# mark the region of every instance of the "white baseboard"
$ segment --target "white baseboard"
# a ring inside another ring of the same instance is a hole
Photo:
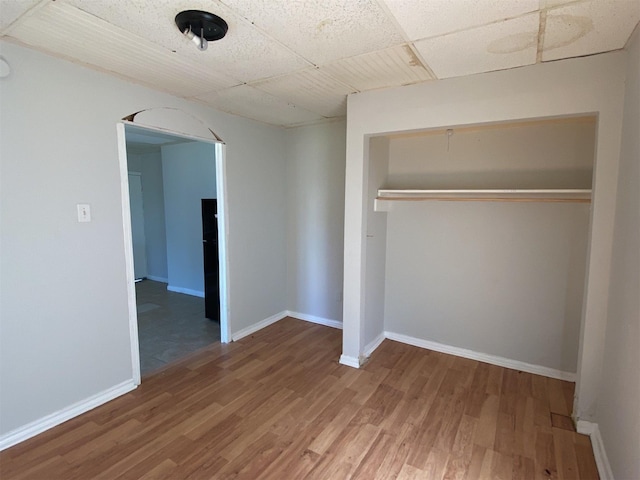
[[[383,332],[371,342],[367,345],[366,345],[364,349],[363,356],[367,357],[367,358],[371,356],[371,355],[380,345],[385,339],[386,338],[385,333],[385,332]]]
[[[19,443],[35,436],[64,422],[95,408],[135,389],[137,385],[132,380],[128,380],[92,396],[39,419],[0,436],[0,451],[4,450]]]
[[[254,324],[239,331],[231,334],[232,341],[236,341],[272,324],[286,317],[288,313],[287,311],[283,311],[265,319]]]
[[[342,354],[339,360],[340,364],[355,368],[360,368],[360,362],[358,358],[353,357]]]
[[[567,372],[551,368],[510,359],[494,355],[474,351],[408,336],[391,332],[385,332],[386,338],[419,347],[440,352],[487,363],[503,367],[567,381],[575,382],[576,378],[576,374],[572,372]]]
[[[599,429],[598,424],[578,419],[576,428],[578,433],[588,435],[590,438],[599,475],[601,480],[614,480],[613,474]]]
[[[147,275],[146,277],[147,279],[163,283],[167,283],[168,285],[168,278],[160,277],[151,275]]]
[[[598,427],[596,423],[591,422],[583,420],[578,420],[574,423],[576,423],[576,429],[577,433],[586,435],[591,436]]]
[[[286,311],[287,316],[306,321],[339,329],[343,328],[342,322],[338,321],[315,316],[298,312],[292,311]]]
[[[184,294],[198,297],[203,298],[205,296],[203,291],[198,291],[181,287],[176,287],[171,285],[167,285],[167,290],[172,292]]]

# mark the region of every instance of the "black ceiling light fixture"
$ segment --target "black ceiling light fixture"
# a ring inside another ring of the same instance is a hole
[[[177,14],[175,18],[175,23],[180,31],[197,45],[198,49],[202,51],[207,50],[208,42],[218,40],[224,37],[228,30],[228,26],[224,19],[208,12],[197,10],[186,10]]]

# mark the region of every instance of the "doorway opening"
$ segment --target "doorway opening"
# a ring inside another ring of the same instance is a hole
[[[219,273],[217,207],[217,199],[213,198],[203,198],[201,201],[203,258],[204,282],[204,297],[205,301],[204,309],[206,318],[219,323],[220,319]]]
[[[127,280],[134,380],[140,384],[140,378],[216,341],[228,342],[227,301],[227,258],[224,238],[226,215],[225,191],[224,146],[222,142],[150,128],[124,122],[118,125],[125,243],[127,259]],[[216,210],[210,215],[212,201]]]

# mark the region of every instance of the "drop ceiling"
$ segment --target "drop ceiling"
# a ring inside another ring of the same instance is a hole
[[[0,31],[3,38],[225,111],[271,124],[288,127],[325,121],[346,115],[346,96],[351,93],[468,75],[605,52],[623,48],[640,19],[640,0],[54,0],[0,0]],[[188,9],[206,10],[224,18],[230,27],[226,36],[201,53],[174,25],[175,14]]]

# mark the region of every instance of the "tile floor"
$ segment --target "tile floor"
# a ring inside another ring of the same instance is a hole
[[[188,295],[167,291],[165,283],[148,280],[144,280],[136,284],[141,374],[144,376],[156,370],[197,350],[220,340],[220,327],[218,323],[204,317],[204,299]]]

